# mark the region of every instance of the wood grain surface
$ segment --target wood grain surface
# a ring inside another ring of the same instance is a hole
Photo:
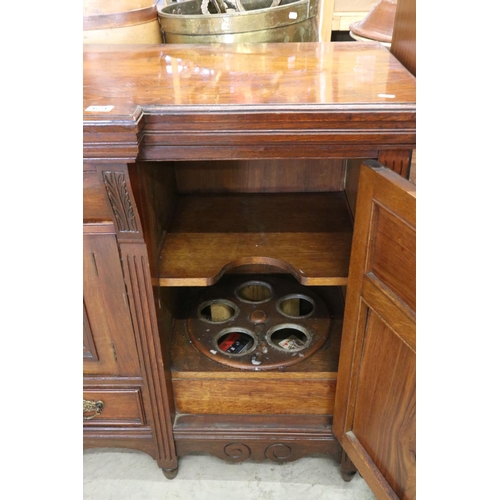
[[[88,347],[90,339],[95,347],[95,354],[91,358],[87,357],[83,363],[83,372],[87,375],[140,375],[140,370],[138,354],[135,348],[134,333],[127,302],[126,290],[121,267],[119,251],[115,234],[85,233],[83,237],[83,286],[84,306],[87,319],[84,330]]]
[[[290,159],[282,160],[223,161],[215,162],[204,161],[192,162],[174,162],[178,193],[193,193],[252,192],[261,193],[284,192],[319,192],[340,191],[344,189],[345,169],[345,160],[309,160]]]
[[[94,45],[84,48],[84,157],[91,161],[110,161],[114,159],[173,160],[293,158],[377,158],[379,150],[413,150],[416,143],[416,80],[388,50],[377,43],[310,43],[195,45],[112,46]]]
[[[397,58],[412,74],[416,76],[416,0],[398,0],[391,46],[391,51]]]
[[[176,441],[176,450],[179,456],[200,452],[209,453],[229,462],[241,462],[247,459],[260,461],[269,460],[278,463],[293,461],[307,455],[319,453],[330,456],[339,463],[341,450],[339,443],[331,432],[331,424],[332,420],[330,415],[227,415],[215,414],[213,415],[178,415],[174,423],[174,433]]]
[[[138,106],[149,109],[155,106],[184,106],[201,105],[206,106],[247,105],[253,107],[260,105],[330,105],[363,104],[378,107],[415,103],[415,88],[414,79],[385,48],[376,43],[310,43],[265,44],[224,44],[223,50],[219,44],[196,45],[128,46],[122,47],[100,46],[84,47],[84,109],[91,105],[112,105],[116,107],[105,116],[129,115]]]
[[[243,414],[243,418],[309,413],[310,417],[331,415],[339,395],[345,399],[351,387],[337,379],[336,363],[354,366],[359,349],[339,359],[340,318],[335,318],[335,332],[325,350],[301,369],[242,377],[236,370],[209,368],[205,361],[171,345],[173,325],[185,319],[174,309],[184,290],[214,284],[224,272],[240,269],[282,270],[305,285],[346,285],[352,241],[352,221],[345,194],[328,192],[345,189],[345,159],[377,158],[403,175],[404,165],[416,143],[416,80],[388,50],[375,43],[290,43],[286,44],[224,45],[88,46],[84,48],[83,144],[89,195],[86,216],[104,237],[113,239],[124,270],[118,275],[122,290],[124,278],[128,297],[113,292],[114,301],[129,309],[128,329],[135,334],[125,353],[113,333],[115,313],[95,319],[101,305],[100,295],[86,294],[86,367],[107,361],[106,370],[89,370],[91,376],[128,374],[116,365],[134,355],[133,374],[140,379],[147,425],[129,425],[129,434],[87,426],[86,446],[115,445],[147,450],[163,468],[176,469],[178,456],[204,449],[205,437],[192,427],[186,430],[183,448],[176,449],[172,424],[177,412],[226,413],[226,419]],[[412,330],[399,328],[412,305],[411,283],[396,286],[397,268],[406,259],[387,261],[381,253],[362,289],[363,296],[385,319],[386,312],[398,323],[399,339],[381,334],[382,345],[404,361],[377,372],[377,332],[384,330],[372,315],[366,341],[370,357],[356,373],[357,379],[403,371],[411,379]],[[341,435],[351,451],[357,446],[376,457],[378,466],[395,491],[411,491],[412,454],[393,465],[394,437],[383,427],[381,441],[365,415],[376,412],[374,423],[383,423],[385,408],[394,406],[392,398],[369,402],[375,390],[369,379],[358,400],[363,412],[355,417],[347,403],[341,413]],[[97,272],[106,277],[105,252],[91,236],[84,266],[91,293],[97,286]],[[396,410],[396,430],[411,441],[412,395],[404,381],[394,387],[405,404]],[[325,450],[337,441],[321,429],[321,444],[305,434],[286,459]],[[392,314],[393,305],[375,293],[382,278],[402,303],[398,314]],[[232,435],[216,435],[209,450],[221,457]],[[263,458],[274,444],[263,439],[256,448]],[[359,453],[356,465],[364,466],[363,478],[370,480],[366,457]],[[382,220],[380,226],[389,236],[396,230]],[[111,320],[99,342],[97,331]],[[167,315],[156,317],[160,307],[168,308]],[[281,460],[283,447],[270,452]],[[107,210],[103,204],[102,186],[107,192]],[[366,197],[351,190],[350,199]],[[112,234],[109,213],[113,219],[116,236]],[[285,437],[303,432],[282,431]],[[100,380],[90,389],[104,388]],[[112,281],[104,290],[114,292]],[[392,390],[385,379],[380,386]],[[191,171],[182,167],[189,159]],[[257,429],[250,435],[258,442]],[[157,301],[160,294],[169,300]]]
[[[343,193],[290,194],[190,195],[179,196],[176,209],[165,239],[159,263],[159,283],[164,286],[202,286],[214,284],[224,272],[244,264],[268,264],[280,267],[293,275],[301,284],[314,285],[346,285],[352,234],[352,225]]]
[[[377,162],[365,162],[361,165],[353,243],[354,251],[351,260],[334,417],[334,432],[355,466],[378,498],[412,500],[416,499],[416,322],[416,258],[416,193],[414,185]]]
[[[109,207],[105,188],[97,172],[84,172],[83,177],[83,220],[84,224],[95,224],[112,223],[113,219],[112,212]]]
[[[102,412],[94,418],[90,420],[84,421],[84,425],[91,426],[99,425],[106,426],[111,426],[146,425],[146,419],[142,399],[141,388],[121,388],[117,389],[99,388],[85,388],[83,394],[84,399],[95,401],[102,401],[104,405]]]
[[[324,345],[312,356],[292,365],[268,371],[253,371],[243,370],[217,362],[203,354],[192,343],[186,330],[186,319],[193,309],[191,305],[199,300],[195,289],[177,288],[179,309],[171,346],[171,373],[177,414],[191,413],[206,414],[214,413],[231,415],[236,414],[260,415],[265,414],[289,414],[328,415],[332,413],[335,393],[342,326],[343,304],[339,287],[315,287],[313,291],[325,301],[332,316],[332,323],[328,338]],[[228,283],[233,281],[236,277],[226,276],[220,281]]]

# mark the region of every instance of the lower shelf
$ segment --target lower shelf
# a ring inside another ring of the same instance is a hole
[[[320,287],[313,290],[324,300],[332,314],[328,336],[322,347],[309,357],[298,363],[266,371],[249,371],[222,364],[201,353],[191,341],[187,329],[188,317],[192,309],[188,305],[196,302],[196,294],[199,290],[188,290],[178,298],[186,310],[175,321],[171,345],[171,373],[175,407],[178,414],[273,415],[333,415],[342,328],[343,304],[341,292],[338,287]]]

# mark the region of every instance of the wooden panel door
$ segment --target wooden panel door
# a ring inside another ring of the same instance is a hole
[[[416,498],[416,247],[416,190],[413,184],[374,161],[365,161],[361,167],[349,278],[334,416],[334,432],[345,451],[378,499],[400,499],[411,500]]]
[[[141,374],[125,286],[115,234],[95,233],[85,232],[83,238],[83,361],[84,375],[124,375],[133,376]]]

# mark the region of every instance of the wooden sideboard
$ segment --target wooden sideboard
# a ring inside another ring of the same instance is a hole
[[[416,139],[416,79],[379,43],[328,43],[180,46],[86,46],[84,52],[83,150],[84,202],[84,445],[88,447],[126,447],[150,453],[170,479],[176,475],[180,457],[195,452],[210,453],[227,461],[262,460],[285,462],[314,453],[327,454],[339,463],[346,481],[359,470],[378,498],[415,498],[415,187],[407,179]],[[219,342],[225,330],[247,332],[254,346],[246,355],[224,353]],[[273,337],[281,327],[302,335],[302,348],[286,354]],[[313,303],[312,309],[285,313],[280,306],[289,288],[293,300]],[[271,289],[269,296],[242,298],[238,290]],[[320,323],[327,326],[326,341],[314,348]],[[221,306],[230,314],[216,319],[213,306]],[[206,330],[211,347],[204,351],[200,339]]]

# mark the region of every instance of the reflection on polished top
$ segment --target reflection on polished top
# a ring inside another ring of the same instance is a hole
[[[192,45],[86,46],[84,50],[84,118],[104,118],[103,113],[86,109],[90,106],[114,106],[104,113],[108,118],[119,115],[130,115],[138,107],[153,113],[158,107],[201,106],[209,109],[213,106],[285,108],[297,109],[305,105],[333,109],[355,104],[377,109],[414,108],[416,97],[415,78],[391,54],[388,50],[377,43],[338,42],[334,43],[296,43],[221,45]]]

